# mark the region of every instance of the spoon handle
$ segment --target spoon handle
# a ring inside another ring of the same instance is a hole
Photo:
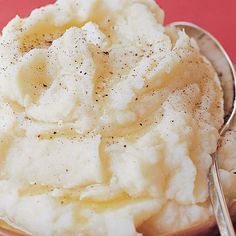
[[[228,209],[225,199],[221,184],[218,170],[218,166],[217,162],[216,153],[212,154],[212,159],[213,163],[210,170],[209,177],[209,191],[212,205],[221,236],[235,236],[235,233]]]

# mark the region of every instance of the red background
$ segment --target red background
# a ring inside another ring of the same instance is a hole
[[[157,0],[160,6],[165,10],[166,14],[166,23],[179,20],[178,21],[182,20],[189,21],[196,23],[205,28],[218,38],[225,48],[234,62],[235,64],[236,62],[236,0]],[[12,18],[17,14],[21,16],[27,16],[31,10],[37,7],[42,6],[46,4],[55,2],[55,0],[0,0],[0,29]]]

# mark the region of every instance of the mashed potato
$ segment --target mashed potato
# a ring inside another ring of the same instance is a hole
[[[55,4],[33,11],[29,18],[23,19],[16,17],[4,28],[0,42],[0,218],[17,228],[34,235],[89,235],[114,236],[155,235],[180,229],[205,220],[212,214],[210,206],[207,185],[207,175],[211,160],[210,154],[215,151],[219,136],[218,131],[223,122],[223,98],[217,74],[205,58],[200,54],[195,42],[183,32],[163,27],[163,11],[151,0],[58,0]],[[222,153],[232,150],[236,136],[226,145],[230,148],[222,149]],[[222,165],[228,170],[232,168],[230,158]],[[229,172],[224,171],[224,177],[234,183]]]

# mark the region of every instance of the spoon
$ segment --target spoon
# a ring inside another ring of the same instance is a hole
[[[224,124],[219,132],[221,136],[227,131],[233,119],[236,112],[236,76],[234,66],[226,52],[221,45],[210,33],[198,26],[194,24],[186,22],[175,22],[170,24],[170,26],[174,26],[186,32],[186,34],[195,39],[199,46],[201,52],[212,64],[218,74],[223,92],[224,102]],[[225,199],[220,180],[217,158],[217,149],[216,152],[212,154],[212,165],[209,172],[209,181],[208,185],[211,202],[219,229],[221,236],[235,236],[234,228],[232,223]]]

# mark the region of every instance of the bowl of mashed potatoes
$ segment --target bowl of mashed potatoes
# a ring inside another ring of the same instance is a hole
[[[140,235],[149,236],[179,233],[188,228],[188,235],[208,230],[215,225],[208,192],[208,171],[211,164],[211,154],[215,152],[219,135],[218,131],[223,123],[223,95],[218,76],[212,66],[200,53],[195,41],[187,36],[185,32],[163,26],[164,13],[153,0],[59,0],[55,3],[33,11],[29,17],[23,19],[17,16],[3,29],[0,41],[0,219],[10,227],[30,235],[74,235],[129,236]],[[236,144],[236,122],[223,139],[223,144],[220,150],[220,162],[222,179],[228,203],[231,204],[235,198],[236,168],[235,148]]]

